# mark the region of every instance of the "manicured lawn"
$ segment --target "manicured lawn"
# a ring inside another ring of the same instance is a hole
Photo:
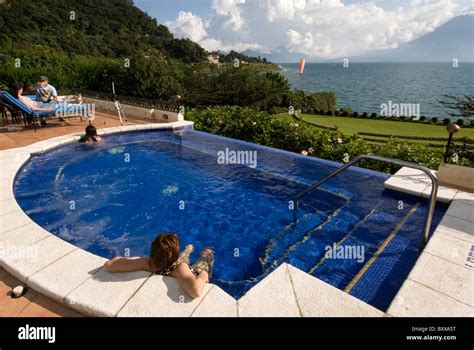
[[[448,137],[445,125],[435,125],[416,123],[366,119],[350,118],[346,117],[324,116],[302,114],[303,119],[309,122],[313,122],[320,125],[333,127],[337,126],[343,133],[352,134],[360,132],[366,132],[393,135],[429,137]],[[468,137],[474,139],[474,128],[462,128],[456,135],[456,137]]]
[[[389,135],[395,135],[427,137],[438,137],[447,138],[448,134],[444,125],[435,125],[416,123],[381,120],[365,119],[342,117],[313,115],[303,114],[302,117],[305,121],[324,126],[331,127],[337,126],[342,133],[351,134],[355,134],[361,132],[375,133]],[[474,140],[474,128],[463,128],[456,134],[455,138],[468,137]],[[413,143],[419,143],[445,145],[446,141],[423,140],[407,139],[406,142]],[[388,137],[368,136],[360,136],[371,143],[382,143]],[[293,120],[293,118],[287,114],[280,114],[276,117],[287,120]]]

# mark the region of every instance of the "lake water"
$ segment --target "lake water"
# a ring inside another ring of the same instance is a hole
[[[419,104],[421,115],[446,118],[448,110],[439,104],[438,100],[443,99],[443,95],[454,95],[460,97],[474,94],[474,63],[464,63],[460,62],[457,68],[453,67],[451,62],[446,63],[350,63],[348,67],[343,67],[343,63],[307,63],[303,76],[302,86],[305,91],[330,91],[336,93],[338,100],[338,108],[347,107],[359,112],[380,113],[381,104],[396,103],[406,103]],[[300,89],[299,64],[281,64],[284,69],[281,73],[289,80],[293,87]]]

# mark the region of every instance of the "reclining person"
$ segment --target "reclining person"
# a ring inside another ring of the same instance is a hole
[[[11,91],[12,95],[22,103],[26,105],[29,108],[33,110],[44,111],[49,111],[54,112],[56,108],[52,107],[41,107],[42,103],[38,104],[37,102],[31,100],[30,98],[23,96],[23,85],[20,83],[15,83],[11,85]]]
[[[214,254],[211,248],[204,248],[201,252],[198,261],[190,267],[190,256],[195,248],[191,245],[186,246],[185,250],[180,255],[180,242],[177,234],[168,233],[157,235],[151,246],[151,252],[149,257],[134,257],[128,258],[120,257],[116,257],[106,262],[104,266],[107,272],[128,272],[132,271],[143,270],[166,276],[170,276],[176,278],[185,291],[193,298],[197,298],[201,296],[205,285],[211,276],[214,263]]]

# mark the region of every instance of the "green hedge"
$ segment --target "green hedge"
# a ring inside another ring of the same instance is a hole
[[[379,143],[387,143],[390,139],[391,138],[381,139],[374,138],[368,137],[362,137],[363,140],[368,141]],[[423,143],[423,145],[424,145],[431,148],[440,148],[445,149],[446,146],[444,144],[430,143]],[[414,144],[412,145],[419,144],[420,143],[414,142],[407,142],[409,144]]]
[[[317,113],[331,115],[333,114],[326,114],[329,112],[333,112],[336,110],[337,102],[337,98],[335,94],[331,92],[316,92],[308,94],[302,91],[296,91],[291,94],[290,99],[291,103],[295,110],[300,110],[304,113],[308,113],[313,114]]]
[[[431,137],[415,136],[405,135],[385,134],[377,133],[363,132],[359,132],[358,135],[369,136],[382,137],[389,138],[391,137],[403,139],[419,140],[434,141],[443,141],[447,142],[448,138],[438,137]],[[454,139],[454,141],[467,143],[468,144],[473,144],[474,140],[471,139],[467,137],[461,137],[463,138],[458,138]]]
[[[381,120],[386,120],[402,122],[409,122],[425,124],[440,124],[440,119],[436,117],[431,118],[424,116],[422,116],[418,119],[414,116],[409,117],[405,116],[385,116],[374,113],[369,114],[368,112],[359,113],[348,108],[342,108],[337,111],[335,111],[334,115],[343,117],[367,119],[367,118]],[[474,127],[474,120],[469,120],[459,119],[455,120],[447,118],[444,118],[441,122],[442,125],[446,125],[450,122],[454,122],[459,125],[465,127],[470,128]],[[326,110],[322,111],[316,111],[312,113],[307,113],[318,115],[326,115]]]
[[[224,106],[226,107],[212,107],[202,110],[189,110],[186,114],[186,119],[195,121],[195,129],[233,138],[299,153],[310,148],[314,149],[313,156],[338,162],[342,162],[346,154],[351,158],[363,154],[377,154],[383,156],[425,165],[436,170],[443,160],[443,150],[431,149],[421,144],[409,144],[398,139],[392,138],[382,145],[371,144],[363,140],[356,135],[346,135],[337,130],[322,129],[320,130],[304,122],[287,120],[276,118],[265,112],[260,112],[247,108]],[[364,164],[365,167],[384,172],[393,172],[397,169],[383,164],[370,162]]]

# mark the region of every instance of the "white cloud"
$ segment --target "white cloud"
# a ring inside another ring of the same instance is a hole
[[[233,42],[229,44],[207,34],[207,30],[210,24],[204,21],[198,16],[190,12],[181,11],[176,19],[177,20],[165,22],[165,24],[176,37],[181,38],[188,38],[198,43],[208,51],[216,51],[218,50],[227,51],[233,50],[242,51],[249,49],[259,50],[263,48],[260,44],[254,43]],[[218,0],[214,1],[219,4],[216,10],[220,17],[226,17],[224,27],[231,32],[236,32],[243,24],[242,20],[231,13],[232,7],[230,3],[234,2],[237,4],[245,4],[245,0]]]
[[[219,50],[228,51],[232,49],[241,51],[249,48],[267,53],[280,48],[290,52],[302,53],[310,57],[332,58],[359,54],[375,49],[393,48],[432,30],[462,10],[458,2],[454,0],[409,0],[400,2],[400,6],[387,10],[373,0],[345,5],[342,0],[213,0],[212,14],[206,21],[190,12],[181,12],[177,20],[165,23],[177,37],[187,37],[199,43],[208,50]]]
[[[205,39],[207,35],[206,28],[205,24],[200,17],[195,15],[190,12],[181,11],[175,21],[165,23],[173,34],[180,38],[188,38],[196,42],[200,42]]]
[[[214,0],[212,7],[218,16],[225,18],[224,25],[231,28],[236,31],[241,29],[244,24],[244,20],[241,16],[241,5],[246,5],[246,0]]]

